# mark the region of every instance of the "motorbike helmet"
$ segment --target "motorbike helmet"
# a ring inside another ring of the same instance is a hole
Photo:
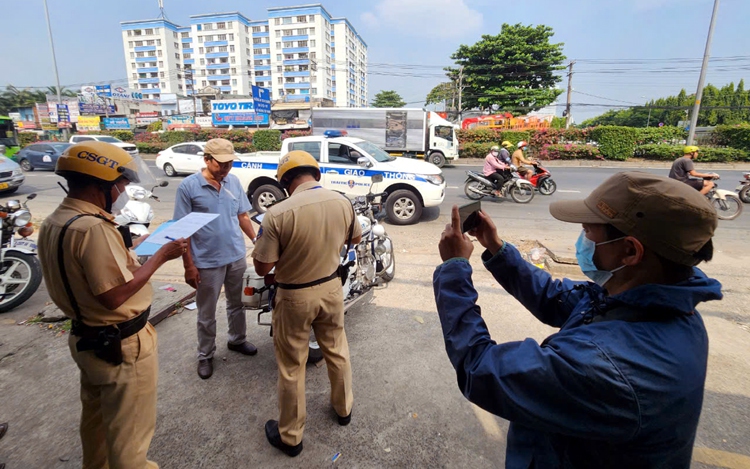
[[[320,170],[318,163],[312,155],[304,151],[296,150],[288,153],[281,158],[277,172],[277,179],[284,188],[287,188],[293,179],[299,174],[301,169],[313,169],[315,173],[315,179],[319,182],[321,177]]]
[[[125,178],[134,183],[139,183],[138,166],[133,157],[126,151],[112,144],[96,141],[87,141],[73,145],[66,149],[58,159],[56,164],[55,173],[63,177],[76,175],[88,177],[106,183],[113,183],[121,177]]]
[[[521,149],[527,146],[529,144],[525,141],[520,141],[517,145],[518,148]]]
[[[499,152],[500,148],[496,145],[495,145],[491,147],[490,151],[493,152]]]
[[[507,141],[503,141],[501,145],[502,145],[502,147],[506,148],[506,149],[512,146],[512,143],[506,140]]]
[[[689,154],[694,153],[699,151],[699,147],[697,146],[685,146],[683,150],[683,154]]]

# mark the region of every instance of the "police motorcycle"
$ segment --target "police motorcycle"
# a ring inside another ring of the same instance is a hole
[[[345,312],[370,296],[374,287],[382,285],[393,279],[395,275],[395,260],[393,244],[383,225],[379,223],[378,218],[382,218],[385,214],[381,203],[375,203],[376,200],[385,200],[387,193],[372,193],[372,185],[383,181],[383,175],[372,175],[372,183],[368,195],[355,197],[352,203],[357,218],[362,230],[362,240],[356,245],[343,247],[341,255],[341,266],[348,270],[342,284]],[[244,274],[243,281],[242,302],[246,311],[257,312],[257,321],[260,326],[271,326],[271,319],[265,319],[263,315],[272,315],[276,286],[273,271],[264,277],[258,276],[252,266]],[[311,330],[309,357],[308,361],[314,362],[322,359],[322,354]],[[257,214],[251,218],[260,225],[264,214]]]
[[[0,229],[1,237],[0,260],[0,313],[6,312],[25,302],[37,291],[42,279],[41,266],[36,251],[37,247],[35,243],[27,238],[34,232],[31,222],[32,217],[26,202],[35,199],[36,193],[31,193],[25,201],[11,200],[0,206]],[[22,238],[17,238],[15,234],[19,234]]]
[[[533,184],[529,181],[521,177],[516,171],[516,167],[511,164],[512,177],[506,181],[500,189],[501,197],[506,197],[509,195],[514,202],[524,204],[530,202],[533,198],[535,193]],[[472,200],[479,200],[485,197],[496,197],[494,184],[482,174],[472,171],[466,171],[467,176],[464,189],[465,195]]]

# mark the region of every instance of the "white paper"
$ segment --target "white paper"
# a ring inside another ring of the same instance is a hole
[[[193,310],[197,309],[197,303],[195,302],[188,304],[185,307],[185,309],[189,310]]]
[[[215,219],[218,218],[219,214],[205,213],[199,213],[193,212],[181,219],[176,221],[166,228],[152,235],[148,238],[148,242],[159,245],[163,245],[177,239],[190,237],[196,232]]]

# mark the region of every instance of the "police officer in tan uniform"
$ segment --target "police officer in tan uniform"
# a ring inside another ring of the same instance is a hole
[[[80,371],[82,413],[80,427],[83,451],[83,468],[157,468],[157,464],[147,460],[147,452],[155,429],[157,374],[158,370],[156,332],[148,321],[153,292],[148,280],[162,264],[183,254],[188,246],[186,240],[177,240],[164,246],[141,267],[134,252],[126,247],[127,240],[116,228],[112,214],[118,212],[129,199],[124,188],[131,182],[139,182],[139,165],[127,152],[111,144],[100,142],[86,142],[69,147],[58,160],[55,173],[67,179],[69,194],[42,225],[39,236],[39,254],[45,282],[52,300],[73,322],[69,344],[71,354]]]
[[[280,415],[279,420],[269,420],[264,427],[269,444],[294,457],[304,449],[302,442],[306,416],[305,387],[305,367],[308,356],[308,343],[311,326],[326,361],[331,388],[331,401],[340,425],[349,425],[353,401],[351,368],[348,344],[345,333],[342,283],[338,273],[341,250],[350,237],[353,245],[361,240],[361,229],[349,200],[343,196],[320,186],[320,170],[316,160],[305,151],[292,151],[280,159],[277,177],[281,185],[290,193],[290,197],[270,207],[264,216],[253,253],[255,270],[260,275],[267,275],[275,266],[275,275],[278,286],[272,320],[274,343],[279,373],[278,387]]]

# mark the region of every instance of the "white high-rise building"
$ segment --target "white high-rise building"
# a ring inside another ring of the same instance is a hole
[[[162,92],[188,96],[206,87],[218,88],[222,94],[250,95],[252,84],[271,89],[272,100],[306,101],[323,98],[331,99],[338,107],[367,107],[367,45],[346,18],[332,18],[321,4],[268,8],[268,19],[253,21],[238,12],[198,15],[190,16],[190,27],[179,26],[165,19],[121,22],[129,86],[142,92],[147,99],[159,99]]]

